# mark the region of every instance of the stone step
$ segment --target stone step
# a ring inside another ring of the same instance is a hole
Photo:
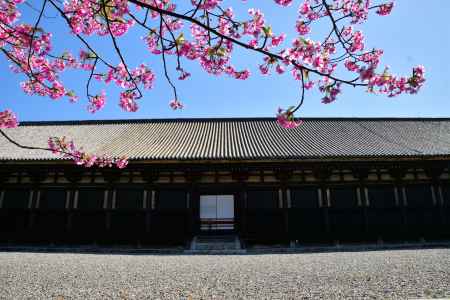
[[[237,248],[235,243],[197,243],[195,248],[197,249],[195,250],[223,250],[230,249],[232,250]]]
[[[246,254],[248,250],[244,249],[227,249],[225,250],[185,250],[184,253],[187,254],[191,254],[210,255],[229,255]]]
[[[197,242],[200,243],[233,243],[235,242],[235,238],[207,238],[201,237],[203,238],[197,238]]]
[[[191,242],[190,250],[203,250],[207,251],[216,250],[237,250],[241,249],[240,239],[236,236],[195,236]]]

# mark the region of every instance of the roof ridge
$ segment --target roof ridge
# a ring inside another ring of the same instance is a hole
[[[64,120],[42,121],[24,121],[20,122],[20,126],[34,126],[57,125],[96,125],[119,124],[151,123],[164,123],[187,122],[230,122],[235,121],[239,122],[250,121],[274,121],[276,117],[220,117],[216,118],[212,117],[207,117],[203,118],[165,118],[143,119],[114,119],[92,120]],[[450,121],[450,117],[306,117],[301,119],[305,121]]]

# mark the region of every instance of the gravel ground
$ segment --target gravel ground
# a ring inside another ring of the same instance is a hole
[[[212,299],[239,299],[359,298],[417,298],[450,297],[450,249],[429,249],[425,250],[403,250],[298,254],[222,255],[117,255],[91,254],[60,254],[0,252],[0,299],[7,299]]]

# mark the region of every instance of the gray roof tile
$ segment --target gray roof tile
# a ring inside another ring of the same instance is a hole
[[[303,125],[295,129],[282,129],[273,118],[243,118],[241,119],[196,119],[138,120],[52,122],[24,122],[18,128],[5,130],[6,133],[21,144],[45,147],[48,136],[65,136],[74,140],[75,144],[92,153],[116,156],[126,155],[132,159],[165,160],[238,160],[331,158],[413,156],[450,156],[450,119],[360,119],[354,118],[306,119]],[[36,160],[59,159],[50,152],[35,150],[27,150],[18,148],[0,136],[0,160]]]

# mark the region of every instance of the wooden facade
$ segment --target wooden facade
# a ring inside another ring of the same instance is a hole
[[[222,162],[206,161],[152,163],[151,161],[133,161],[125,170],[107,169],[84,169],[65,162],[5,162],[0,167],[0,243],[74,244],[186,245],[195,235],[210,233],[201,230],[200,199],[201,195],[234,195],[233,232],[247,243],[288,243],[293,241],[304,244],[347,242],[412,241],[450,239],[450,160],[436,158],[420,159],[391,159],[382,160],[321,160],[302,162],[277,160],[263,162],[247,161]]]

